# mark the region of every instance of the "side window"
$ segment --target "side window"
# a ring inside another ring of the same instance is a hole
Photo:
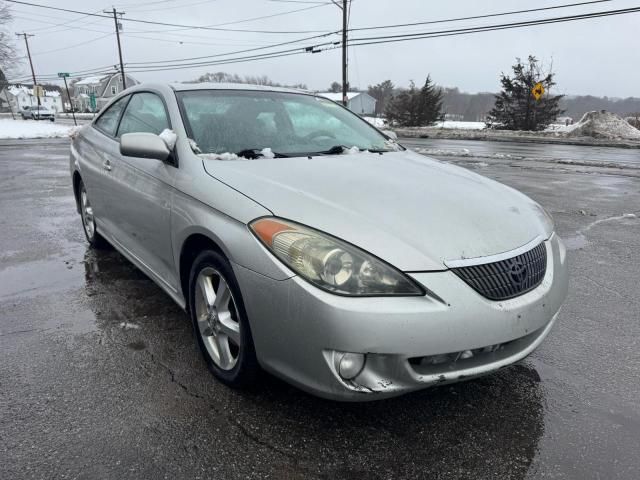
[[[125,96],[114,103],[97,119],[94,125],[101,131],[106,134],[111,136],[115,136],[119,118],[122,111],[129,97],[130,96]]]
[[[146,92],[134,94],[123,115],[118,131],[118,137],[126,133],[143,132],[159,134],[165,129],[170,128],[164,105],[160,97],[155,94]]]

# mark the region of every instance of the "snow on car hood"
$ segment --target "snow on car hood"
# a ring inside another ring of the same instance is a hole
[[[347,241],[387,261],[405,271],[445,270],[447,261],[489,256],[509,251],[531,242],[537,237],[546,238],[552,233],[542,209],[528,197],[508,187],[459,167],[428,158],[410,151],[382,154],[365,152],[353,155],[318,156],[311,158],[278,158],[226,162],[202,160],[207,173],[234,188],[268,208],[275,215],[313,227]]]

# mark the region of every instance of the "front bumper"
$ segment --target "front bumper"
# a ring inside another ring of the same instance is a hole
[[[545,244],[548,262],[545,277],[537,288],[521,296],[503,301],[491,301],[481,296],[450,271],[415,273],[410,275],[439,297],[388,297],[358,298],[337,296],[324,292],[298,277],[278,281],[256,273],[238,265],[234,265],[248,314],[259,361],[264,368],[303,389],[320,396],[338,400],[364,401],[385,398],[435,385],[458,381],[489,373],[526,357],[542,342],[552,327],[567,293],[568,279],[565,248],[555,233]],[[340,378],[337,366],[344,351],[367,354],[363,371],[351,381]]]

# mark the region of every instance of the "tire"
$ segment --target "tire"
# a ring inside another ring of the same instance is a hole
[[[109,248],[109,243],[98,233],[93,213],[83,181],[80,179],[78,186],[78,200],[83,228],[86,238],[91,247],[98,249],[105,249]]]
[[[228,260],[215,251],[205,250],[194,261],[191,269],[189,281],[189,310],[197,342],[209,370],[219,380],[229,386],[239,388],[251,386],[257,378],[260,370],[257,360],[251,332],[239,287]]]

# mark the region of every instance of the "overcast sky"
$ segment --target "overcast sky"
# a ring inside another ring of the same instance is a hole
[[[527,28],[350,48],[350,83],[362,88],[389,78],[397,85],[406,85],[412,79],[421,84],[428,73],[439,84],[471,92],[499,90],[498,74],[509,69],[515,58],[533,54],[552,66],[557,75],[557,93],[624,97],[640,95],[640,51],[639,42],[640,13]],[[306,10],[266,19],[225,25],[218,28],[297,32],[289,34],[257,33],[179,29],[124,21],[122,38],[125,63],[187,58],[224,53],[297,39],[341,28],[341,11],[334,4],[314,4],[309,0],[270,1],[266,0],[127,0],[114,6],[125,12],[124,19],[141,19],[178,24],[212,26],[311,7]],[[14,17],[10,32],[28,32],[36,35],[30,41],[36,74],[49,74],[61,71],[80,71],[117,63],[117,49],[112,20],[9,3]],[[374,26],[444,19],[573,3],[580,0],[551,1],[547,0],[459,0],[453,1],[417,0],[353,0],[350,27]],[[311,89],[326,89],[331,82],[340,79],[340,49],[316,54],[307,54],[259,61],[157,72],[132,73],[139,80],[183,81],[195,78],[208,71],[224,71],[246,75],[264,74],[281,83],[306,83]],[[441,30],[633,7],[638,1],[615,0],[604,3],[521,15],[388,30],[353,32],[353,37]],[[34,3],[90,12],[100,12],[112,5],[101,0],[33,0]],[[20,53],[24,54],[24,43],[16,38]],[[22,64],[22,73],[29,73],[27,61]],[[297,45],[309,45],[327,40],[320,39]]]

